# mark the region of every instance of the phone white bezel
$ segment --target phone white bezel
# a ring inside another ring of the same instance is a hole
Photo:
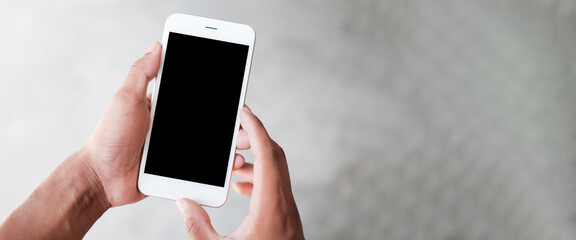
[[[213,207],[218,207],[223,205],[227,198],[231,176],[231,172],[235,156],[237,131],[233,132],[233,139],[230,152],[224,187],[220,187],[150,174],[144,172],[156,105],[158,93],[160,89],[163,66],[167,47],[169,33],[171,32],[211,39],[241,44],[249,46],[245,71],[236,118],[235,129],[239,129],[239,115],[244,103],[250,69],[255,38],[255,33],[251,26],[242,24],[196,16],[177,13],[169,16],[166,21],[162,41],[163,46],[160,68],[154,83],[154,89],[152,98],[151,113],[151,122],[144,147],[139,171],[138,182],[138,187],[141,192],[146,195],[175,200],[182,198],[189,198],[203,205]]]

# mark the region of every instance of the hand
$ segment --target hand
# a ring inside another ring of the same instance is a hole
[[[244,107],[241,112],[240,119],[242,128],[239,133],[237,143],[237,148],[243,150],[251,148],[254,156],[254,164],[244,163],[244,158],[238,153],[235,160],[236,169],[233,173],[247,182],[235,182],[233,186],[236,191],[241,194],[251,196],[249,212],[238,228],[227,238],[238,239],[304,239],[302,226],[296,204],[293,197],[285,154],[280,146],[270,138],[260,120],[254,115],[248,107]],[[214,230],[207,213],[201,206],[189,199],[179,199],[177,204],[184,218],[188,234],[191,239],[225,239]]]
[[[150,122],[150,101],[146,94],[147,83],[156,76],[159,67],[161,45],[155,41],[150,47],[148,52],[132,66],[121,88],[114,97],[87,145],[69,157],[58,166],[43,183],[39,185],[26,201],[11,213],[9,217],[0,225],[0,239],[81,239],[95,222],[108,208],[134,202],[146,197],[137,190],[137,178],[141,153]]]
[[[155,41],[149,48],[147,53],[132,65],[121,87],[115,95],[102,117],[88,143],[82,151],[86,153],[87,165],[92,169],[102,186],[106,195],[105,198],[111,207],[137,202],[146,197],[137,189],[137,179],[142,150],[150,123],[150,108],[151,104],[150,97],[146,95],[148,82],[156,77],[159,68],[162,45]]]

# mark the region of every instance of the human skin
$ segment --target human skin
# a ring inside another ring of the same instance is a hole
[[[0,226],[0,239],[81,239],[95,222],[110,208],[140,201],[146,197],[137,189],[137,179],[142,150],[150,123],[150,97],[146,94],[149,81],[155,78],[159,68],[162,45],[155,41],[149,48],[145,55],[131,66],[121,86],[112,99],[88,142],[85,146],[62,162],[35,190],[24,203],[14,210]],[[249,213],[239,227],[230,237],[256,239],[303,239],[301,222],[291,190],[287,165],[283,151],[268,135],[261,122],[251,112],[249,108],[245,107],[241,113],[241,122],[242,128],[239,133],[237,148],[242,149],[252,149],[255,157],[255,165],[245,163],[243,156],[236,154],[232,172],[247,182],[234,183],[234,189],[241,194],[252,196]],[[202,207],[190,200],[182,199],[177,202],[185,218],[188,232],[191,239],[204,239],[210,235],[197,235],[205,232],[218,236],[210,224],[208,216]]]
[[[38,186],[25,202],[12,212],[0,227],[0,239],[81,239],[101,215],[110,208],[136,202],[146,197],[137,189],[137,178],[141,153],[150,122],[150,99],[146,92],[148,82],[154,78],[159,69],[161,50],[161,44],[155,41],[149,48],[145,55],[131,66],[121,86],[112,99],[87,144],[60,164],[43,183]]]
[[[212,226],[208,215],[202,207],[190,199],[179,199],[177,204],[183,216],[190,239],[304,239],[302,225],[296,204],[292,193],[287,163],[284,151],[276,142],[271,139],[262,123],[252,112],[248,107],[244,107],[240,113],[241,129],[238,136],[237,145],[240,150],[251,149],[254,157],[254,164],[245,163],[233,173],[246,182],[235,182],[233,186],[237,192],[244,195],[251,196],[249,211],[241,224],[229,236],[220,236]],[[236,157],[243,162],[243,157]]]

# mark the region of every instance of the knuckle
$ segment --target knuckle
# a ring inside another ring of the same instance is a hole
[[[116,94],[114,100],[126,104],[135,106],[140,104],[141,103],[143,99],[141,99],[139,95],[130,89],[122,88]]]
[[[195,239],[192,237],[197,236],[198,236],[201,230],[201,228],[199,224],[193,219],[195,218],[188,218],[186,222],[187,229],[186,227],[186,229],[188,234],[191,239]]]
[[[272,152],[274,157],[277,158],[285,158],[285,152],[283,148],[274,141],[272,139],[272,144],[273,150]]]
[[[130,73],[137,76],[135,77],[150,79],[148,73],[148,69],[144,61],[145,60],[141,58],[132,64],[129,69],[129,73]]]

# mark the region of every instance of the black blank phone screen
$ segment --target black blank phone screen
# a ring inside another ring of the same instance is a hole
[[[153,122],[144,173],[223,187],[224,187],[233,136],[239,103],[249,47],[244,45],[170,32],[169,36]]]

